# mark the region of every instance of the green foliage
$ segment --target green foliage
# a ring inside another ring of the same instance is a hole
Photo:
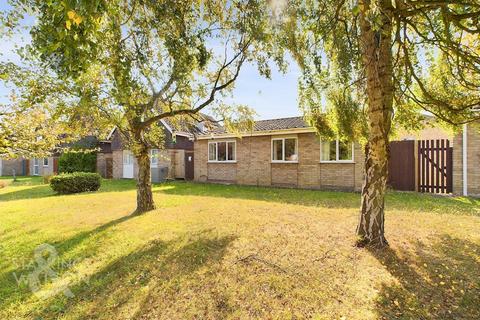
[[[423,2],[358,1],[338,1],[292,0],[283,10],[280,25],[278,44],[289,49],[303,71],[300,81],[300,105],[311,122],[322,121],[316,125],[322,135],[334,133],[340,136],[354,134],[361,138],[368,134],[365,115],[368,110],[367,81],[366,68],[373,57],[367,55],[366,42],[362,38],[367,32],[362,26],[362,20],[374,30],[377,44],[385,38],[392,42],[390,61],[394,73],[387,79],[393,83],[393,128],[417,129],[423,125],[425,110],[445,123],[456,125],[477,120],[480,116],[476,110],[480,104],[480,43],[478,35],[480,31],[479,10],[480,4],[479,0],[470,0],[460,3],[453,1],[427,4]],[[391,25],[390,32],[384,33],[384,25]],[[326,117],[318,117],[319,112],[325,113]],[[390,92],[390,88],[384,88],[385,95]]]
[[[65,194],[78,193],[90,191],[96,191],[100,188],[101,182],[101,178],[99,174],[95,173],[77,172],[67,174],[62,174],[55,176],[50,179],[50,185],[52,189],[56,192],[60,194]]]
[[[97,156],[95,152],[70,151],[62,154],[59,158],[58,164],[59,166],[59,172],[63,173],[82,172],[96,172],[96,162]]]

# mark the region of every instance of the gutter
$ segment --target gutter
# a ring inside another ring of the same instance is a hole
[[[468,147],[468,143],[467,124],[464,124],[463,127],[462,152],[463,151],[462,157],[463,163],[462,165],[463,169],[463,194],[464,196],[468,196],[468,163],[467,159],[468,153],[467,151]]]

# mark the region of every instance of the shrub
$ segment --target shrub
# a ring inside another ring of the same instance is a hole
[[[49,184],[51,179],[53,176],[54,175],[44,175],[43,178],[43,184]]]
[[[96,159],[97,157],[95,152],[88,152],[74,151],[72,152],[66,152],[62,154],[59,158],[58,164],[60,173],[86,172],[96,172]]]
[[[52,189],[58,193],[63,194],[79,193],[81,192],[94,191],[98,190],[101,184],[101,179],[100,175],[96,173],[75,172],[70,174],[62,174],[55,176],[50,179],[50,185]]]

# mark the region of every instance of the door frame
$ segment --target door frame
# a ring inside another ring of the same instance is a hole
[[[34,176],[38,176],[40,173],[40,169],[39,171],[40,166],[40,162],[38,158],[34,158],[33,161],[33,174]]]
[[[123,150],[122,157],[123,161],[122,162],[122,178],[131,179],[135,178],[134,177],[134,166],[133,155],[131,151],[129,150]],[[127,172],[126,168],[129,168],[128,172]]]

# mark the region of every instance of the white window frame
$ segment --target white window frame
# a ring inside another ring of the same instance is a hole
[[[214,141],[208,142],[207,153],[207,159],[209,163],[236,163],[237,161],[237,150],[236,141],[234,140],[227,140],[225,141]],[[226,158],[227,160],[223,160],[219,161],[218,158],[218,144],[220,143],[226,143]],[[228,143],[233,143],[235,147],[233,148],[235,149],[234,154],[234,160],[228,160],[228,156],[229,156],[228,151]],[[210,145],[211,145],[215,143],[216,147],[215,158],[217,160],[210,160]]]
[[[298,163],[299,154],[298,145],[298,137],[296,136],[288,136],[286,137],[272,138],[271,141],[271,163]],[[285,140],[288,139],[295,139],[295,149],[297,157],[297,160],[291,161],[289,161],[285,160]],[[273,160],[274,156],[273,147],[274,141],[278,141],[281,140],[282,142],[282,160]]]
[[[48,167],[49,165],[49,158],[47,157],[48,158],[43,158],[43,167]],[[45,160],[47,160],[47,162],[45,165]]]
[[[338,139],[336,139],[336,160],[322,160],[322,151],[323,153],[322,146],[323,142],[321,139],[320,144],[320,163],[352,163],[356,162],[354,160],[355,148],[354,142],[351,142],[352,154],[352,159],[350,160],[340,160],[339,157],[339,146],[340,140]]]
[[[38,176],[40,172],[39,168],[40,166],[39,167],[40,162],[38,158],[34,158],[33,161],[33,174],[34,176]]]
[[[151,149],[150,152],[150,167],[152,168],[156,168],[158,167],[159,157],[159,149]],[[154,157],[154,153],[156,153],[156,157]]]

